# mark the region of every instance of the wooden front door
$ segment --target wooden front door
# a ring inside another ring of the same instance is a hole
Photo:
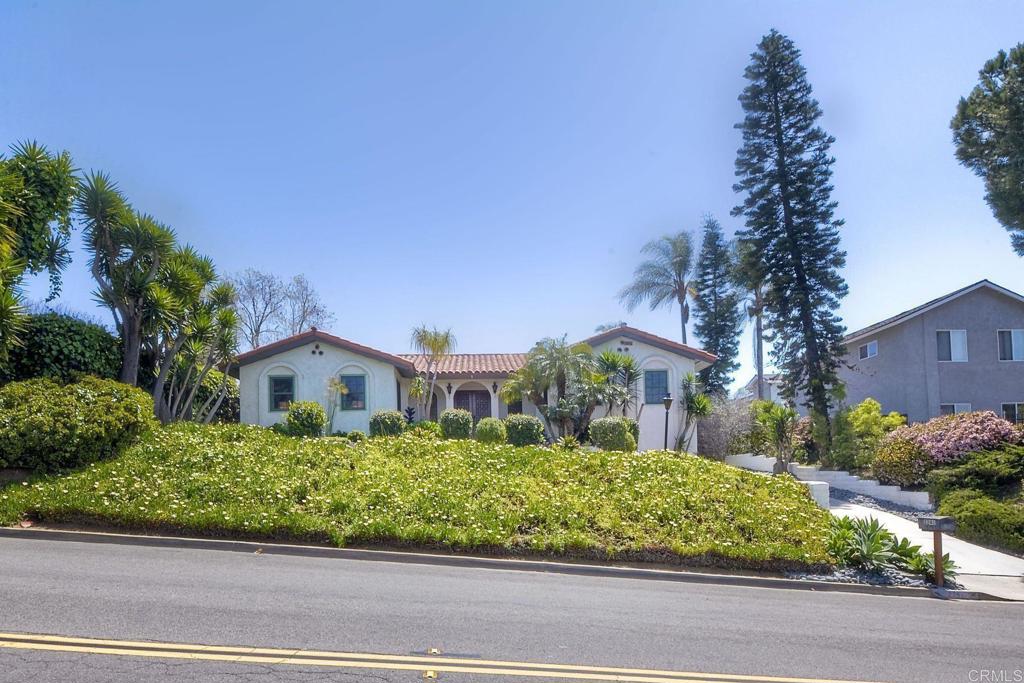
[[[491,399],[490,392],[485,390],[459,390],[455,392],[454,401],[454,407],[457,409],[464,409],[471,413],[475,422],[479,421],[482,417],[491,417]]]

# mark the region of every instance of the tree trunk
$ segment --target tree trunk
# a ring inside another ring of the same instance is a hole
[[[764,400],[764,370],[763,347],[763,316],[759,307],[755,319],[755,356],[757,375],[757,394],[758,400]]]
[[[681,331],[681,339],[683,344],[688,344],[686,327],[688,316],[688,312],[685,301],[686,297],[685,288],[683,292],[678,298],[678,302],[680,307]]]
[[[141,345],[140,322],[136,317],[125,318],[123,325],[124,346],[122,367],[119,381],[137,387]]]

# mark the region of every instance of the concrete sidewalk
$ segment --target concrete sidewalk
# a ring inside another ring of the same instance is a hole
[[[946,534],[943,538],[943,549],[958,566],[958,580],[966,589],[981,591],[1009,599],[1024,600],[1024,558],[1018,557],[975,545]],[[897,536],[909,539],[912,543],[920,545],[925,552],[930,552],[933,544],[932,533],[920,530],[915,522],[895,514],[843,501],[833,500],[830,510],[834,515],[857,518],[874,517]]]

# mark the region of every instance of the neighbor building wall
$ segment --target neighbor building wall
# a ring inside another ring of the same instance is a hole
[[[1024,402],[1024,361],[999,361],[997,331],[1001,329],[1024,329],[1024,303],[988,288],[979,288],[877,334],[863,337],[849,344],[845,361],[850,367],[841,367],[840,376],[846,384],[847,403],[852,405],[868,397],[878,399],[884,411],[895,411],[906,414],[911,422],[925,421],[940,414],[940,405],[947,403],[969,403],[972,410],[991,410],[1001,415],[1001,403]],[[937,330],[966,330],[968,360],[964,362],[938,361]],[[878,340],[878,356],[861,361],[858,357],[858,346],[873,340]]]

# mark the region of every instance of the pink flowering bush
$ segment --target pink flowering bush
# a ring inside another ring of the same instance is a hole
[[[989,410],[938,417],[927,422],[898,428],[884,436],[872,467],[880,480],[905,485],[923,484],[927,471],[946,464],[956,462],[973,452],[996,448],[1005,444],[1020,444],[1024,438],[1024,432]],[[891,471],[897,462],[897,472]],[[909,448],[910,443],[917,448]]]

